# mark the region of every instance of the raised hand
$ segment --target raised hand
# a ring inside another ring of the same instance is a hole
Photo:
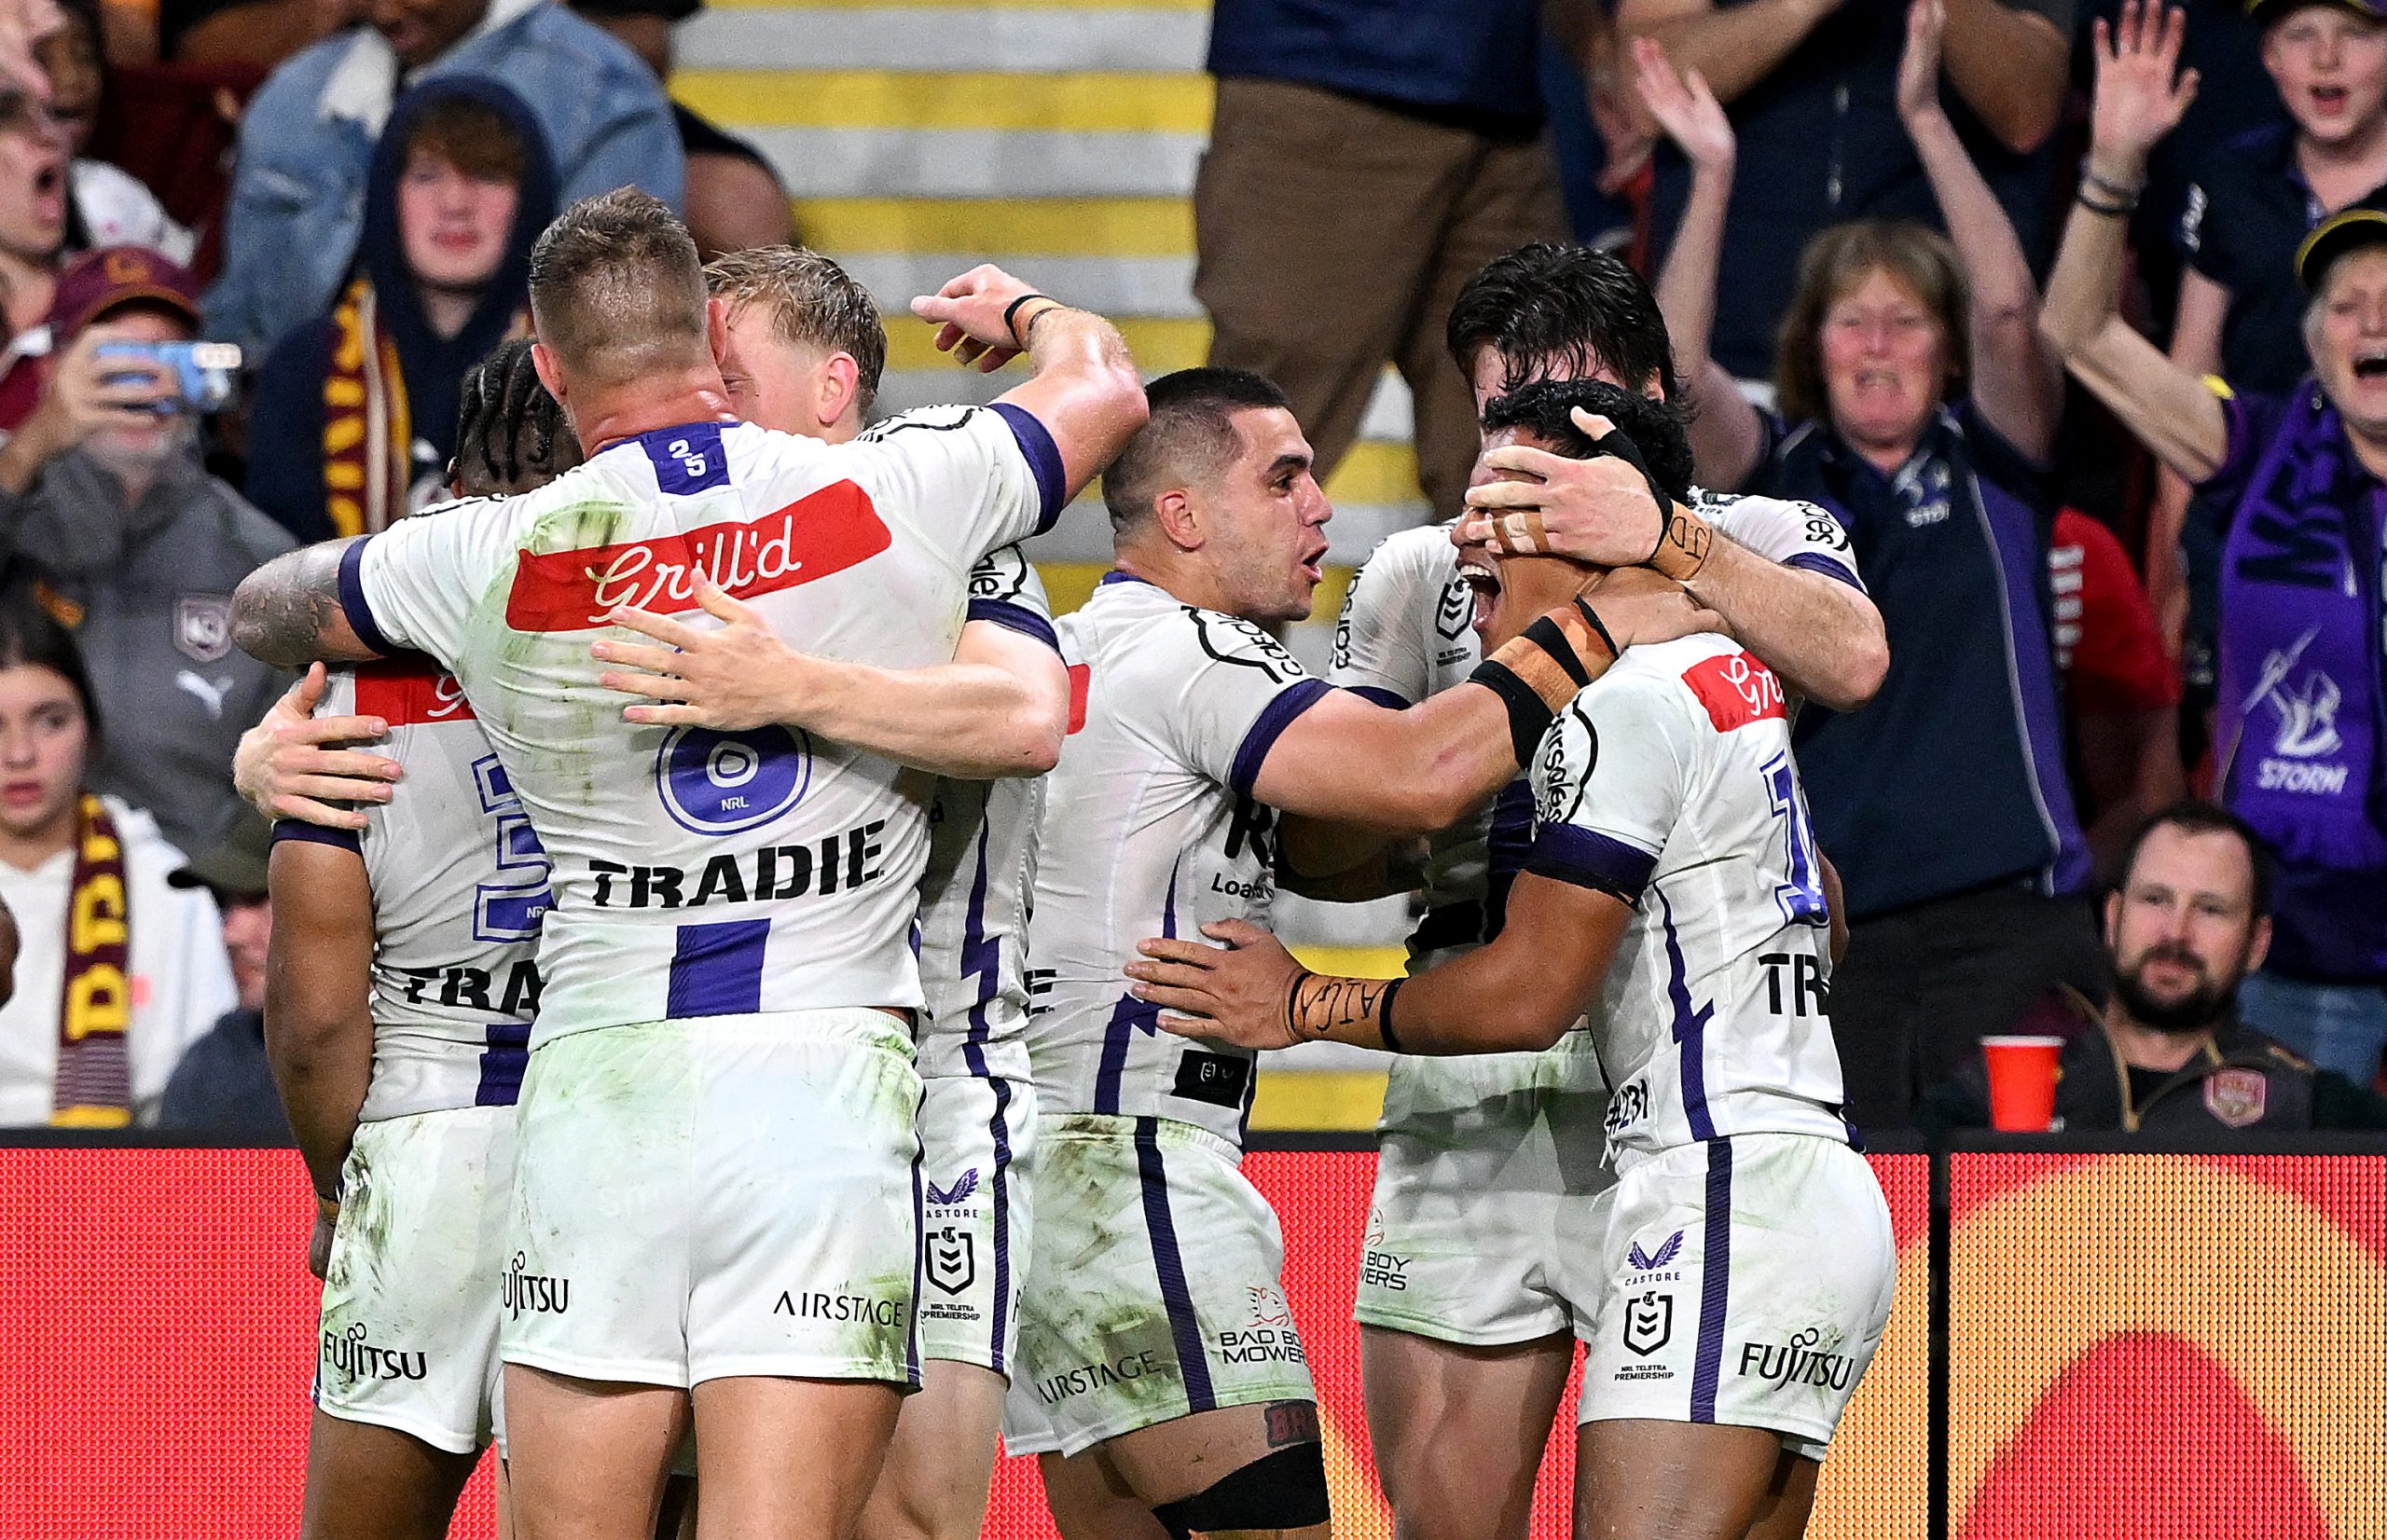
[[[2132,187],[2143,180],[2146,158],[2153,146],[2177,125],[2198,92],[2199,72],[2179,70],[2179,55],[2185,36],[2185,12],[2126,0],[2117,25],[2096,21],[2093,44],[2095,79],[2091,124],[2090,172],[2103,180]]]
[[[1901,121],[1911,130],[1917,121],[1941,112],[1939,87],[1946,15],[1944,0],[1914,0],[1908,9],[1905,45],[1899,62],[1896,92],[1897,106]]]
[[[990,264],[983,264],[950,280],[935,296],[914,297],[909,308],[919,319],[941,323],[933,342],[938,351],[954,352],[957,362],[989,374],[1024,351],[1013,322],[1027,320],[1026,307],[1015,319],[1008,314],[1014,302],[1032,292],[1030,285]]]
[[[1647,109],[1667,135],[1695,166],[1724,167],[1733,163],[1737,140],[1727,114],[1697,69],[1677,73],[1661,44],[1651,37],[1638,37],[1632,44],[1635,87]]]

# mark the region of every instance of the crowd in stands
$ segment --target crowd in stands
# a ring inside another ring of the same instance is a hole
[[[1420,483],[1438,518],[1461,511],[1479,445],[1470,386],[1447,361],[1451,299],[1485,261],[1536,240],[1617,241],[1654,282],[1675,358],[1645,380],[1688,416],[1700,486],[1804,501],[1845,530],[1887,635],[1887,670],[1862,705],[1803,707],[1797,745],[1821,847],[1838,868],[1852,940],[1830,999],[1856,1121],[1870,1128],[1979,1121],[1979,1038],[2052,1019],[2074,1043],[2075,1124],[2135,1128],[2169,1077],[2230,1068],[2292,1080],[2241,1123],[2362,1121],[2387,1039],[2387,10],[2366,0],[2200,0],[2167,12],[2125,0],[1216,0],[1213,137],[1192,191],[1213,362],[1262,371],[1284,387],[1328,474],[1352,446],[1387,367],[1407,381]],[[526,330],[531,241],[573,199],[631,183],[683,209],[705,256],[793,241],[789,197],[763,154],[668,98],[673,32],[700,0],[167,0],[151,12],[73,0],[0,0],[0,889],[21,933],[14,996],[0,1011],[0,1125],[133,1119],[271,1139],[283,1131],[262,1065],[264,832],[229,786],[232,746],[289,682],[230,646],[228,597],[247,571],[296,543],[378,529],[448,492],[462,382],[471,365]],[[2244,901],[2216,931],[2166,941],[2129,928],[2139,888],[2218,861]],[[2148,1022],[2113,983],[2147,947],[2170,947],[2217,991],[2194,1021]],[[192,402],[193,374],[145,349],[202,339],[239,347],[245,389],[221,412]],[[76,1031],[93,1011],[129,1020],[115,1063]],[[2146,828],[2195,792],[2228,813]],[[83,906],[113,882],[123,924],[92,927]]]

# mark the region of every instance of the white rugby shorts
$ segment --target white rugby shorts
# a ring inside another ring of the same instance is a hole
[[[1359,1324],[1474,1347],[1528,1342],[1564,1330],[1588,1339],[1605,1282],[1597,1262],[1605,1240],[1612,1176],[1602,1158],[1607,1096],[1588,1056],[1580,1070],[1545,1055],[1506,1054],[1395,1062],[1379,1126],[1379,1162],[1366,1229],[1354,1314]]]
[[[918,1335],[920,1358],[962,1362],[1008,1375],[1015,1350],[1020,1296],[1028,1267],[1037,1103],[1032,1081],[957,1074],[927,1077],[918,1121],[922,1155],[922,1248]]]
[[[1775,1431],[1791,1452],[1819,1460],[1881,1340],[1892,1301],[1897,1264],[1890,1217],[1877,1180],[1863,1157],[1842,1142],[1806,1134],[1752,1134],[1677,1147],[1630,1165],[1618,1182],[1604,1257],[1607,1288],[1584,1363],[1580,1421],[1638,1419],[1752,1426]]]
[[[687,1386],[724,1376],[767,1376],[918,1383],[912,1332],[921,1194],[914,1121],[921,1093],[904,1024],[877,1010],[837,1010],[682,1020],[579,1031],[534,1048],[522,1085],[512,1253],[500,1282],[504,1361],[603,1382]]]
[[[510,1240],[516,1118],[513,1107],[475,1107],[360,1123],[341,1176],[341,1204],[323,1288],[313,1401],[329,1417],[394,1429],[448,1453],[468,1453],[490,1442],[494,1432],[500,1274]]]
[[[1006,1406],[1004,1434],[1009,1452],[1078,1452],[1114,1437],[1217,1408],[1316,1399],[1306,1357],[1281,1284],[1283,1244],[1275,1211],[1241,1173],[1239,1152],[1227,1141],[1193,1125],[1156,1117],[1047,1114],[1039,1128],[1037,1252],[1022,1300],[1018,1359]]]

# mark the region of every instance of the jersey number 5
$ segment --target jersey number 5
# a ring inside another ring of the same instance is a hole
[[[482,810],[496,818],[495,869],[504,880],[476,886],[474,938],[486,942],[519,942],[537,938],[545,914],[553,906],[549,887],[550,863],[495,754],[476,761],[473,767]]]
[[[1762,768],[1774,818],[1786,824],[1786,862],[1789,880],[1776,887],[1775,896],[1787,924],[1828,925],[1828,914],[1814,832],[1788,754],[1774,755]]]

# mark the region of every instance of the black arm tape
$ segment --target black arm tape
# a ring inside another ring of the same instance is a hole
[[[1173,1537],[1223,1532],[1266,1532],[1305,1529],[1329,1523],[1330,1506],[1320,1442],[1306,1441],[1278,1449],[1233,1471],[1201,1492],[1179,1501],[1154,1506],[1152,1512]]]
[[[1596,612],[1580,595],[1574,598],[1573,603],[1579,613],[1607,647],[1612,659],[1621,657],[1621,650]]]
[[[1665,523],[1676,500],[1656,479],[1636,443],[1621,430],[1616,430],[1591,441],[1591,448],[1595,456],[1607,456],[1621,460],[1639,473],[1648,487],[1661,518],[1660,541],[1663,539]]]
[[[1590,676],[1570,641],[1554,621],[1545,614],[1530,624],[1522,634],[1523,638],[1539,646],[1566,673],[1579,688],[1589,685]],[[1592,623],[1606,640],[1607,632],[1594,618]],[[1578,607],[1587,615],[1591,612],[1577,600]],[[1616,652],[1611,640],[1610,652]]]
[[[1396,979],[1390,983],[1382,999],[1377,1026],[1386,1049],[1396,1053],[1405,1052],[1396,1036],[1393,1025],[1393,1013],[1398,996],[1406,979]]]
[[[1031,292],[1018,296],[1007,306],[1002,318],[1005,328],[1023,347],[1027,344],[1020,335],[1014,323],[1014,316],[1021,307],[1032,301],[1041,299],[1049,300],[1051,296],[1037,293]]]
[[[1507,711],[1515,763],[1522,768],[1529,766],[1555,714],[1537,694],[1504,665],[1486,659],[1469,676],[1469,681],[1490,688],[1501,700]]]

